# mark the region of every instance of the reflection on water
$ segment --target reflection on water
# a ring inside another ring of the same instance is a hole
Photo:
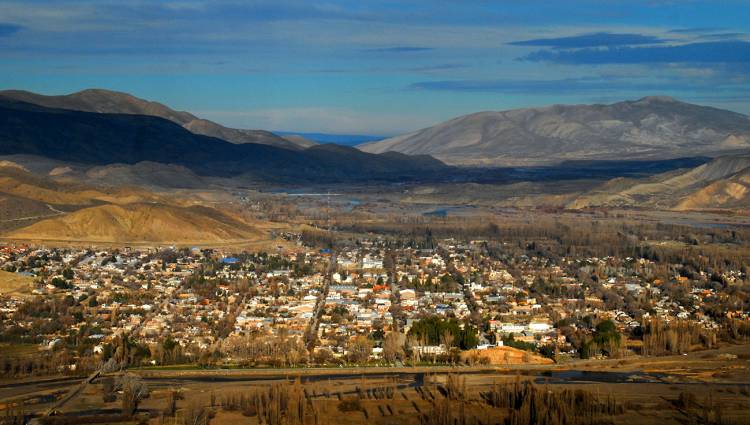
[[[535,380],[536,383],[572,384],[587,383],[666,383],[665,379],[670,375],[659,373],[631,372],[616,372],[594,371],[570,370],[563,371],[544,371]]]
[[[428,217],[445,217],[456,214],[469,209],[474,209],[477,207],[473,205],[437,205],[433,210],[422,213],[423,216]]]

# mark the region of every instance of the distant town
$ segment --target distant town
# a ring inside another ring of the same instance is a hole
[[[431,363],[508,365],[582,358],[624,357],[626,353],[677,354],[690,351],[696,344],[711,349],[727,322],[748,320],[748,310],[716,307],[732,305],[731,286],[748,281],[747,270],[726,270],[719,274],[700,272],[687,276],[646,258],[564,257],[556,261],[538,256],[510,256],[488,249],[487,241],[440,240],[434,248],[392,247],[378,239],[358,241],[357,247],[335,250],[306,248],[295,234],[288,235],[300,248],[277,253],[226,252],[201,248],[128,249],[63,249],[8,245],[0,248],[0,269],[31,279],[29,293],[2,293],[0,332],[3,343],[36,344],[45,355],[20,358],[0,355],[0,370],[14,375],[50,373],[96,366],[127,349],[128,365],[145,367],[175,364],[234,367],[270,366],[285,367],[357,364],[397,365]],[[666,337],[660,334],[680,329],[679,335]]]

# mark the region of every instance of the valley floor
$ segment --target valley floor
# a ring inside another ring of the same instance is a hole
[[[509,413],[508,409],[493,407],[486,402],[486,397],[499,386],[529,381],[546,392],[556,393],[563,390],[578,390],[614,401],[622,408],[617,414],[601,416],[615,424],[681,424],[708,408],[720,411],[723,423],[747,423],[750,408],[750,345],[725,345],[719,349],[695,352],[682,356],[645,358],[639,357],[598,361],[583,361],[547,366],[520,366],[509,368],[467,367],[378,367],[358,368],[205,370],[195,369],[142,369],[129,372],[140,376],[149,387],[150,395],[139,408],[138,418],[150,418],[149,423],[173,423],[174,418],[160,418],[171,390],[179,390],[184,398],[178,402],[177,418],[184,417],[197,405],[211,411],[211,424],[260,423],[258,415],[235,406],[238,398],[275,388],[300,388],[305,395],[307,423],[338,424],[423,424],[432,415],[460,415],[468,423],[499,424]],[[23,405],[26,414],[39,414],[81,381],[71,376],[20,381],[0,380],[0,402],[3,409],[15,404]],[[102,377],[86,388],[81,395],[63,407],[61,421],[66,416],[108,415],[110,420],[119,413],[119,402],[102,402]],[[461,395],[456,397],[449,392],[456,381],[460,383]],[[439,408],[442,403],[456,407],[449,414]],[[692,400],[693,406],[680,404],[685,400]]]

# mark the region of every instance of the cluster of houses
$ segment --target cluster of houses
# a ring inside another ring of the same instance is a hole
[[[211,347],[225,338],[264,335],[303,339],[317,350],[326,349],[337,356],[346,356],[347,342],[363,335],[373,340],[372,356],[382,353],[382,335],[394,331],[407,334],[416,321],[431,316],[457,320],[463,326],[472,325],[479,330],[479,348],[499,344],[508,337],[534,345],[565,347],[568,342],[559,330],[560,323],[576,327],[586,315],[612,319],[623,332],[632,331],[648,315],[674,319],[694,320],[707,327],[716,326],[701,310],[702,301],[724,296],[715,290],[674,275],[670,284],[685,285],[688,301],[670,298],[662,280],[649,278],[653,263],[643,259],[589,258],[568,258],[558,261],[522,255],[511,259],[490,258],[482,249],[482,241],[460,242],[446,239],[435,249],[393,248],[375,239],[335,252],[310,248],[273,254],[237,253],[196,249],[61,249],[24,246],[0,246],[0,269],[32,278],[34,283],[26,293],[0,293],[0,324],[5,331],[15,326],[31,329],[31,321],[60,321],[67,326],[33,326],[40,331],[51,328],[51,334],[28,334],[29,341],[46,344],[66,338],[73,332],[85,333],[97,351],[122,332],[145,344],[160,344],[167,338],[182,346]],[[65,318],[19,314],[23,304],[39,298],[49,301],[70,299],[76,314]],[[598,276],[597,286],[585,283],[579,277],[584,274]],[[634,299],[650,308],[644,311],[631,307]]]

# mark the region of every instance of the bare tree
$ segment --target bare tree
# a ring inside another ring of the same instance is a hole
[[[406,341],[406,337],[403,333],[395,332],[389,332],[385,337],[383,345],[383,355],[386,360],[390,362],[393,362],[397,360],[402,360],[405,356],[404,346]]]
[[[183,425],[208,425],[211,417],[211,411],[201,404],[195,401],[193,401],[186,407],[183,413]]]
[[[372,350],[373,343],[366,337],[364,336],[359,336],[349,343],[348,348],[350,361],[357,363],[366,361],[369,357]]]
[[[177,409],[177,404],[178,400],[180,400],[184,398],[181,391],[178,389],[173,389],[168,392],[167,398],[167,405],[164,413],[167,416],[173,417],[176,413]]]
[[[441,336],[441,341],[445,347],[446,351],[449,351],[453,345],[455,338],[454,334],[448,330],[445,330]]]
[[[147,386],[139,376],[128,374],[120,378],[118,387],[122,390],[122,409],[123,415],[130,417],[137,411],[138,406],[141,401],[149,396],[149,391]]]
[[[114,402],[116,399],[116,391],[114,379],[111,377],[104,377],[102,380],[102,398],[105,403]]]

